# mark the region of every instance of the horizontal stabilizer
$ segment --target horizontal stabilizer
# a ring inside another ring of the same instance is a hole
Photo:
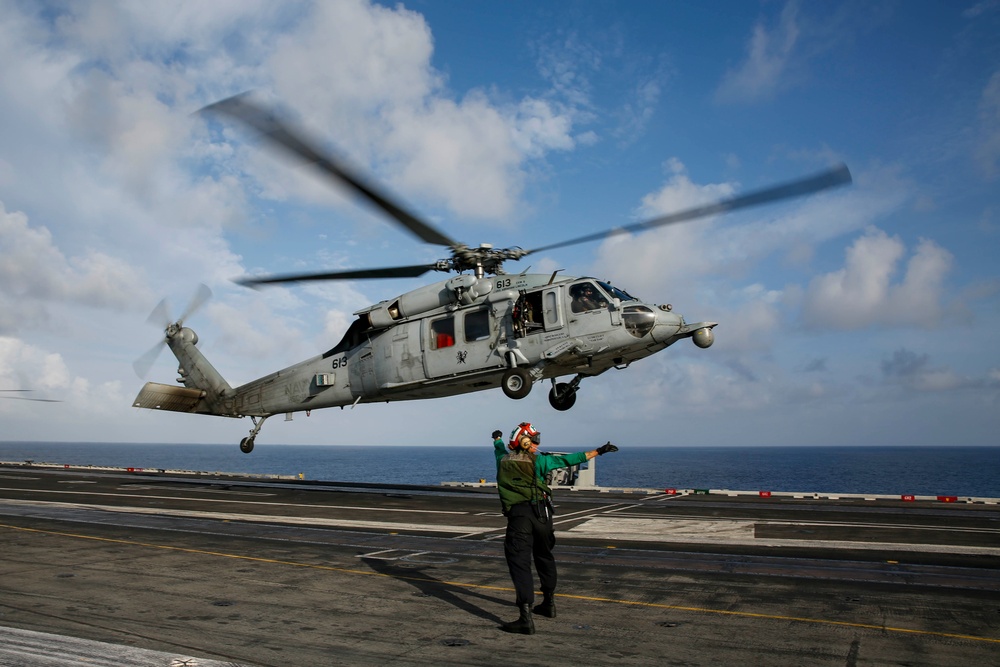
[[[194,413],[205,394],[202,390],[152,382],[147,382],[137,396],[133,403],[133,407],[150,409]]]

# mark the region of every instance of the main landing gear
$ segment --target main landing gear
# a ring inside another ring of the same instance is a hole
[[[516,399],[521,399],[525,397],[530,393],[533,383],[533,379],[529,371],[521,367],[514,366],[506,371],[503,376],[501,382],[501,387],[503,391],[509,398]]]
[[[508,397],[514,399],[522,399],[529,394],[533,385],[534,379],[529,371],[522,367],[515,366],[506,370],[501,380],[501,388]],[[575,405],[578,390],[581,380],[586,376],[578,374],[569,382],[558,382],[552,377],[552,387],[548,396],[550,404],[554,409],[561,411],[567,411]]]
[[[248,454],[253,451],[255,438],[269,415],[264,417],[250,416],[254,424],[254,428],[250,431],[250,435],[242,439],[239,446],[242,452]]]
[[[557,410],[562,411],[566,411],[573,407],[576,401],[578,388],[583,376],[578,374],[573,380],[568,383],[557,383],[555,378],[552,379],[552,389],[550,390],[548,398],[551,406]]]

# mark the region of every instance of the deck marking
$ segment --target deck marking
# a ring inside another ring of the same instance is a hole
[[[760,520],[705,518],[689,519],[666,517],[653,517],[635,518],[619,515],[612,516],[596,516],[555,535],[560,537],[597,539],[611,541],[624,541],[736,545],[782,547],[820,547],[830,549],[890,550],[927,553],[975,554],[1000,556],[1000,548],[955,544],[927,544],[904,542],[788,538],[778,537],[758,537],[754,526],[766,525],[781,526],[830,526],[839,524],[800,522],[784,522]],[[975,533],[989,532],[996,529],[970,530]]]
[[[450,510],[431,510],[400,508],[367,507],[359,506],[286,503],[243,500],[236,499],[192,498],[176,496],[100,492],[52,490],[21,488],[0,487],[0,491],[26,491],[39,494],[57,494],[102,496],[119,497],[204,503],[219,503],[257,505],[276,507],[288,506],[327,509],[340,509],[366,511],[401,512],[431,514],[467,515],[468,511]]]
[[[613,508],[622,509],[633,507],[634,504],[619,504],[615,505],[611,505],[594,509],[582,510],[566,514],[558,514],[553,517],[553,526],[583,518],[605,513]],[[490,528],[478,529],[468,533],[456,536],[452,539],[466,539],[477,536],[482,536],[484,540],[491,540],[506,536],[506,528],[488,527]],[[502,514],[490,513],[477,513],[476,516],[502,517]],[[489,533],[497,533],[492,535]]]
[[[250,556],[129,540],[31,528],[0,523],[0,528],[18,531],[119,544],[199,555],[203,555],[347,574],[381,577],[393,579],[512,593],[514,588],[509,587],[441,580],[416,576],[407,576],[346,568]],[[1000,644],[1000,638],[983,637],[971,635],[892,627],[876,624],[762,613],[666,604],[603,597],[556,593],[555,597],[599,603],[617,604],[650,608],[738,617],[854,628],[909,635],[934,637]]]
[[[475,530],[474,526],[428,524],[333,518],[263,515],[147,507],[128,507],[47,501],[28,501],[0,499],[0,505],[37,505],[42,503],[49,506],[76,509],[85,509],[128,514],[151,515],[166,517],[196,518],[255,523],[337,527],[342,528],[371,528],[390,531],[401,531],[405,530],[444,533],[459,533]]]

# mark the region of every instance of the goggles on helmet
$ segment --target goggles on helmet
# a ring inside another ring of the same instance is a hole
[[[529,422],[525,422],[518,425],[512,432],[509,444],[509,448],[513,450],[518,449],[523,438],[528,438],[530,442],[536,445],[540,443],[540,432],[535,429]]]

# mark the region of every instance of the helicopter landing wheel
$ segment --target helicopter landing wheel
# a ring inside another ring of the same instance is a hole
[[[562,411],[568,410],[574,406],[577,396],[577,391],[567,383],[558,383],[553,386],[549,393],[549,401],[551,406],[557,410]]]
[[[240,450],[244,453],[250,454],[254,447],[254,438],[250,437],[246,437],[241,440],[240,445]]]
[[[502,379],[501,386],[503,391],[509,398],[516,399],[521,399],[525,397],[530,393],[532,386],[532,379],[530,373],[524,369],[517,366],[506,371]]]

